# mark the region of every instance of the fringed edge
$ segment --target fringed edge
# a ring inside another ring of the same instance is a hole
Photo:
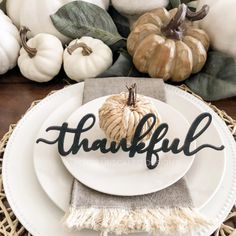
[[[71,207],[68,213],[64,216],[63,223],[70,230],[79,230],[88,229],[98,231],[104,236],[109,233],[113,233],[117,235],[141,232],[144,232],[157,234],[161,232],[164,232],[168,234],[173,234],[179,233],[184,234],[190,232],[196,227],[205,226],[210,224],[197,210],[189,208],[168,208],[146,209],[129,210],[123,209],[102,209],[96,208],[78,209]]]

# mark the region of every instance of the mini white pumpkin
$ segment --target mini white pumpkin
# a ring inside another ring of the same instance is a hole
[[[210,6],[210,10],[208,14],[200,23],[200,27],[206,31],[210,37],[211,43],[214,49],[228,54],[232,56],[236,57],[236,19],[236,0],[199,0],[198,5],[199,10],[204,4],[208,4]]]
[[[12,23],[12,22],[9,17],[6,16],[2,10],[0,10],[0,74],[4,74],[5,73],[9,70],[16,66],[20,48],[20,40],[19,33],[17,29]]]
[[[64,43],[69,41],[69,39],[57,31],[52,22],[49,16],[53,14],[60,8],[67,3],[74,1],[75,0],[7,0],[7,6],[6,4],[7,13],[10,17],[15,25],[19,28],[20,26],[24,26],[28,27],[31,31],[31,35],[34,36],[40,33],[48,33],[53,35],[60,39]],[[105,9],[109,7],[109,0],[83,0],[97,5]]]
[[[64,69],[68,77],[73,80],[78,81],[88,78],[93,78],[97,76],[105,71],[111,66],[113,61],[113,57],[111,49],[105,44],[101,40],[90,37],[85,36],[79,39],[73,40],[65,50],[64,53]]]
[[[152,127],[149,133],[144,137],[144,141],[149,139],[153,133],[160,124],[161,121],[160,116],[156,108],[147,97],[137,94],[136,93],[136,83],[130,87],[127,87],[129,91],[128,93],[122,93],[117,95],[113,95],[107,98],[105,102],[99,110],[99,121],[100,127],[105,133],[107,137],[113,141],[119,142],[123,139],[125,139],[129,142],[131,142],[134,136],[137,126],[144,116],[150,113],[154,114],[156,118],[156,121],[154,125],[152,120],[148,120],[142,131],[143,134]]]
[[[18,59],[18,65],[22,74],[27,78],[34,81],[39,82],[46,82],[54,78],[59,72],[61,68],[63,59],[63,48],[60,40],[54,36],[49,34],[42,33],[37,35],[26,42],[26,35],[29,30],[25,27],[21,27],[20,34],[22,42],[22,47],[20,51],[20,55]]]
[[[129,16],[136,15],[140,15],[148,11],[152,10],[156,8],[162,7],[166,7],[168,5],[169,1],[170,0],[111,0],[112,2],[112,4],[117,11],[124,15]]]

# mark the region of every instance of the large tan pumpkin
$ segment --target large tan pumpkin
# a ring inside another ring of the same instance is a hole
[[[199,20],[205,17],[210,9],[206,4],[200,11],[195,13],[189,10],[185,4],[181,4],[180,7],[168,11],[164,8],[159,8],[152,11],[141,16],[133,26],[133,30],[129,36],[127,44],[128,50],[133,59],[134,64],[139,71],[144,73],[148,73],[151,77],[162,78],[166,80],[170,79],[174,81],[182,81],[188,78],[193,73],[199,72],[205,64],[207,57],[207,51],[209,47],[209,38],[206,32],[198,28],[191,22]]]

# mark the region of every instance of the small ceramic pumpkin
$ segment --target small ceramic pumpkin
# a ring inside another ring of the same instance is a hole
[[[81,38],[73,40],[65,50],[64,53],[64,69],[66,73],[69,78],[78,82],[79,81],[86,78],[92,78],[96,77],[100,74],[107,70],[112,64],[113,60],[113,55],[111,49],[105,44],[101,40],[92,38],[92,37],[85,36]]]
[[[160,123],[160,116],[155,106],[151,103],[149,99],[143,96],[136,93],[136,85],[132,85],[132,86],[128,88],[129,92],[111,96],[107,99],[103,105],[99,110],[99,116],[100,128],[105,132],[106,136],[112,140],[118,142],[122,139],[127,139],[128,143],[132,141],[136,128],[139,123],[144,116],[150,113],[154,113],[157,119],[155,125],[149,134],[145,136],[145,140],[148,140],[151,136]],[[145,127],[143,133],[151,127],[152,121],[149,121]]]
[[[179,8],[172,9],[168,12],[165,8],[159,8],[143,15],[136,22],[130,35],[129,35],[127,44],[128,50],[133,59],[134,64],[139,71],[145,73],[149,73],[150,77],[162,78],[166,80],[170,79],[174,81],[182,81],[188,78],[193,73],[199,72],[205,64],[207,57],[207,51],[209,47],[209,38],[206,32],[194,26],[192,22],[205,18],[210,8],[206,5],[198,12],[193,12],[189,10],[185,4],[181,4]]]
[[[22,43],[22,47],[20,51],[20,55],[18,59],[18,65],[23,76],[31,80],[38,82],[46,82],[54,78],[58,74],[60,70],[62,65],[63,55],[63,47],[61,42],[59,39],[52,35],[44,33],[40,33],[26,42],[26,35],[29,29],[23,26],[20,31],[20,35]]]
[[[17,29],[13,24],[9,17],[5,15],[3,11],[1,9],[0,11],[0,74],[4,74],[9,70],[16,66],[20,48],[20,38],[19,33]]]

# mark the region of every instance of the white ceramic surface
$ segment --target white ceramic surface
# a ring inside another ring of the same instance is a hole
[[[85,185],[97,191],[113,195],[126,196],[134,196],[147,194],[161,190],[173,184],[183,177],[192,165],[195,156],[185,156],[183,152],[176,154],[169,152],[167,153],[159,152],[160,160],[159,165],[153,170],[148,169],[146,165],[146,153],[140,154],[136,154],[133,158],[129,158],[129,154],[120,150],[114,154],[110,153],[104,154],[99,151],[86,152],[82,149],[75,155],[71,154],[65,157],[61,156],[63,162],[71,174],[78,180]],[[165,137],[171,142],[176,138],[180,138],[180,145],[183,145],[185,138],[190,127],[190,125],[183,115],[169,105],[153,98],[148,98],[157,109],[163,122],[168,123],[169,129]],[[99,126],[99,118],[98,111],[109,96],[105,96],[91,101],[80,107],[68,118],[67,122],[70,128],[76,128],[80,120],[89,113],[95,114],[96,122],[92,129],[81,135],[81,141],[85,138],[89,140],[89,147],[97,139],[103,140],[107,138],[105,134]],[[64,144],[65,150],[69,150],[74,140],[74,135],[67,133]],[[162,147],[162,141],[155,145],[155,149]],[[190,145],[192,149],[196,149],[196,141]],[[41,143],[41,150],[49,146],[43,143]],[[86,123],[85,127],[91,124],[91,120]]]
[[[19,123],[10,139],[4,155],[3,170],[3,177],[4,185],[7,197],[12,208],[16,215],[28,230],[35,236],[48,236],[55,235],[59,236],[80,235],[99,235],[90,231],[79,233],[69,233],[64,231],[60,223],[63,214],[48,198],[41,188],[34,172],[32,155],[33,151],[33,145],[27,140],[35,140],[39,129],[49,114],[62,103],[76,94],[78,95],[78,99],[82,97],[83,84],[78,84],[60,91],[46,99],[30,111]],[[206,105],[199,100],[177,88],[168,85],[166,86],[168,99],[169,99],[170,93],[173,98],[173,104],[179,105],[179,110],[184,109],[186,110],[186,106],[180,102],[185,101],[193,106],[188,106],[189,113],[194,112],[190,107],[198,107],[203,111],[207,111],[211,113],[218,131],[223,136],[223,143],[226,147],[226,154],[227,158],[226,167],[226,173],[219,188],[214,196],[200,211],[207,216],[206,217],[215,223],[211,226],[202,228],[192,234],[204,236],[209,235],[217,228],[227,215],[234,203],[236,198],[236,158],[235,160],[236,152],[235,142],[223,121]],[[215,141],[214,135],[210,141]],[[203,185],[206,183],[203,181]]]

